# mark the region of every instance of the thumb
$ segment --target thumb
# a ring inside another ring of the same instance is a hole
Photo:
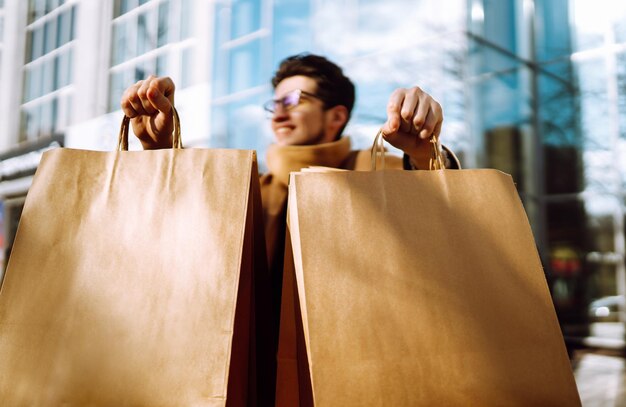
[[[399,128],[400,124],[398,119],[394,117],[390,117],[385,123],[382,127],[382,130],[385,135],[386,136],[395,135]]]

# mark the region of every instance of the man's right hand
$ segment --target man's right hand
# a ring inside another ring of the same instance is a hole
[[[139,81],[125,90],[121,100],[121,106],[124,114],[130,118],[134,133],[140,141],[144,149],[159,149],[172,147],[172,136],[173,126],[172,109],[174,105],[174,99],[175,85],[169,77],[156,77],[151,75],[147,79]]]

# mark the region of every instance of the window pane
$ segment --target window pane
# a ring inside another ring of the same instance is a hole
[[[156,48],[156,40],[155,35],[156,31],[155,26],[156,23],[155,18],[155,10],[151,10],[146,13],[138,15],[137,24],[137,44],[136,55],[142,55]]]
[[[32,77],[32,67],[26,67],[24,71],[23,83],[22,102],[23,103],[24,103],[30,100],[30,93]]]
[[[125,73],[121,72],[114,72],[110,74],[109,87],[109,111],[113,111],[119,109],[120,101],[124,90],[123,85],[123,74]]]
[[[30,23],[34,21],[44,15],[45,5],[45,1],[47,0],[31,0],[29,4],[29,11],[28,22]]]
[[[190,0],[182,0],[181,7],[181,20],[180,29],[181,27],[180,38],[181,40],[185,39],[189,37],[192,31],[192,20]]]
[[[20,138],[21,141],[30,140],[35,139],[37,135],[37,131],[39,127],[39,110],[38,105],[29,109],[23,109],[21,113],[21,130],[22,134]]]
[[[117,0],[116,2],[115,17],[122,15],[129,11],[130,9],[134,7],[133,3],[135,3],[131,0]]]
[[[169,54],[162,54],[157,57],[156,74],[158,76],[167,76],[168,74],[168,64]]]
[[[43,94],[48,94],[54,90],[54,79],[55,75],[54,68],[54,60],[49,58],[46,59],[43,65],[43,75],[42,79],[43,83],[42,90]]]
[[[130,25],[125,22],[120,22],[113,25],[113,39],[112,66],[117,65],[127,60],[133,56],[130,46],[130,40],[129,31]]]
[[[184,88],[194,83],[193,72],[193,65],[194,67],[193,59],[194,55],[193,48],[186,48],[182,50],[181,61],[182,70],[181,75],[181,87]]]
[[[260,2],[251,0],[239,0],[233,2],[232,9],[233,38],[239,37],[257,30],[260,28]]]
[[[53,10],[53,9],[57,7],[57,1],[55,0],[46,0],[45,11],[46,14]]]
[[[52,131],[53,120],[52,113],[52,105],[51,100],[42,104],[40,113],[41,117],[39,136],[45,136],[50,135]]]
[[[160,47],[168,43],[169,25],[169,1],[164,1],[159,5],[158,14],[158,30],[157,47]]]
[[[70,41],[71,35],[71,24],[72,26],[71,17],[71,10],[69,9],[64,12],[58,17],[57,34],[57,47],[59,47]]]
[[[20,113],[20,130],[18,142],[23,142],[27,140],[28,123],[30,119],[30,117],[29,112],[25,109],[23,108]]]
[[[135,67],[135,73],[134,77],[135,77],[134,81],[145,80],[150,74],[155,74],[156,70],[156,63],[155,59],[149,59],[140,64]]]
[[[257,86],[265,82],[268,78],[261,78],[261,72],[257,62],[262,60],[260,50],[261,40],[254,40],[242,46],[232,50],[230,61],[230,94]]]
[[[42,55],[43,49],[43,27],[40,26],[33,31],[32,36],[32,42],[31,55],[30,62],[38,58]]]
[[[72,6],[71,13],[71,25],[70,40],[72,40],[75,38],[75,34],[76,14],[76,6]]]
[[[55,97],[51,102],[51,128],[50,130],[51,134],[57,133],[59,121],[58,114],[58,99]]]
[[[40,133],[41,125],[41,105],[35,105],[31,110],[31,120],[29,121],[28,132],[28,136],[30,140],[36,139]]]
[[[55,89],[58,89],[62,87],[66,86],[70,83],[71,55],[71,50],[68,50],[58,55],[55,59]]]
[[[53,19],[46,22],[44,26],[45,44],[44,55],[55,49],[56,43],[56,19]]]
[[[29,94],[28,100],[33,100],[41,95],[42,76],[41,64],[37,64],[29,70],[30,77],[28,83],[29,88],[27,90],[28,96]]]

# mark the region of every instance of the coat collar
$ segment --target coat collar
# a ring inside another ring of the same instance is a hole
[[[350,138],[346,136],[334,142],[322,144],[314,145],[282,146],[275,144],[270,145],[266,155],[269,172],[281,182],[288,185],[289,176],[290,172],[297,171],[310,166],[323,166],[337,168],[346,161],[350,154],[351,150],[351,143]]]

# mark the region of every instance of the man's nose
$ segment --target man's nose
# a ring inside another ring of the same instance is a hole
[[[272,120],[275,121],[281,121],[287,119],[289,115],[289,111],[286,109],[282,103],[277,103],[275,107],[274,112],[272,116]]]

